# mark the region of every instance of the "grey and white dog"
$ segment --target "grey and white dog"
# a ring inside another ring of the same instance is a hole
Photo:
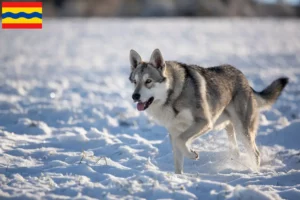
[[[189,65],[172,61],[164,61],[163,57],[159,49],[155,49],[152,54],[149,62],[143,62],[140,56],[136,51],[132,50],[130,52],[131,73],[129,79],[134,85],[135,89],[132,96],[133,100],[137,103],[137,109],[140,111],[146,110],[148,114],[154,118],[159,124],[165,126],[168,130],[172,146],[174,158],[175,172],[179,174],[183,173],[183,165],[184,157],[192,159],[198,159],[198,153],[190,148],[191,143],[198,137],[213,129],[226,129],[232,151],[238,155],[238,150],[236,138],[236,133],[244,137],[243,143],[249,153],[255,160],[257,167],[260,165],[260,155],[255,141],[256,133],[258,128],[259,110],[266,108],[271,106],[279,96],[281,92],[288,82],[288,78],[279,78],[261,92],[257,92],[252,89],[243,73],[234,67],[229,65],[225,65],[207,68],[194,65]]]

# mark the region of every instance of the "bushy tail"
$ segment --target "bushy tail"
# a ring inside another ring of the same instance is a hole
[[[277,99],[280,95],[282,91],[288,83],[289,81],[289,79],[285,77],[281,78],[280,78],[274,81],[267,87],[262,91],[260,92],[256,92],[256,91],[252,89],[255,95],[256,100],[259,108],[262,109],[267,109],[271,107],[271,106]]]

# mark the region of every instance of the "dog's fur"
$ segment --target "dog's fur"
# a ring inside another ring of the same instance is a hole
[[[213,129],[221,129],[225,128],[233,151],[237,154],[239,153],[236,140],[236,133],[244,137],[244,144],[249,153],[254,156],[257,166],[260,166],[260,155],[255,140],[258,124],[259,110],[271,106],[279,96],[281,92],[288,82],[288,78],[281,78],[276,80],[269,86],[261,92],[257,92],[252,89],[243,73],[232,66],[228,65],[207,68],[170,61],[164,61],[163,56],[157,48],[152,54],[149,62],[143,62],[140,56],[136,51],[132,50],[130,52],[131,73],[129,79],[136,86],[133,95],[133,99],[138,102],[137,106],[139,110],[144,110],[160,124],[166,127],[169,132],[174,157],[175,173],[183,173],[183,163],[184,157],[192,159],[198,159],[198,153],[191,149],[190,145],[193,140],[207,132]]]

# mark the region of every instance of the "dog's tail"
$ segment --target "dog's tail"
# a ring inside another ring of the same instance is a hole
[[[271,106],[277,99],[280,95],[282,91],[288,83],[289,81],[289,79],[285,77],[283,77],[274,81],[267,87],[262,91],[261,92],[257,92],[252,88],[253,91],[255,95],[255,98],[257,102],[259,109],[267,109],[271,107]]]

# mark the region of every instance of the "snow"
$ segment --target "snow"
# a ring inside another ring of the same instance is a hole
[[[264,19],[180,19],[78,19],[44,20],[43,30],[39,31],[32,30],[24,31],[0,30],[0,199],[7,199],[186,199],[300,199],[300,86],[300,20]],[[262,89],[280,76],[288,76],[291,82],[271,110],[262,113],[257,141],[262,157],[262,165],[260,171],[253,171],[243,148],[241,158],[237,160],[229,153],[227,138],[224,131],[214,131],[198,139],[192,146],[200,153],[199,161],[185,160],[184,175],[175,175],[170,143],[166,130],[162,127],[154,124],[143,112],[138,112],[131,99],[132,87],[128,80],[130,70],[128,57],[130,49],[136,49],[146,61],[155,47],[160,49],[166,60],[174,60],[207,66],[229,63],[236,66],[245,73],[251,85],[258,90]]]

